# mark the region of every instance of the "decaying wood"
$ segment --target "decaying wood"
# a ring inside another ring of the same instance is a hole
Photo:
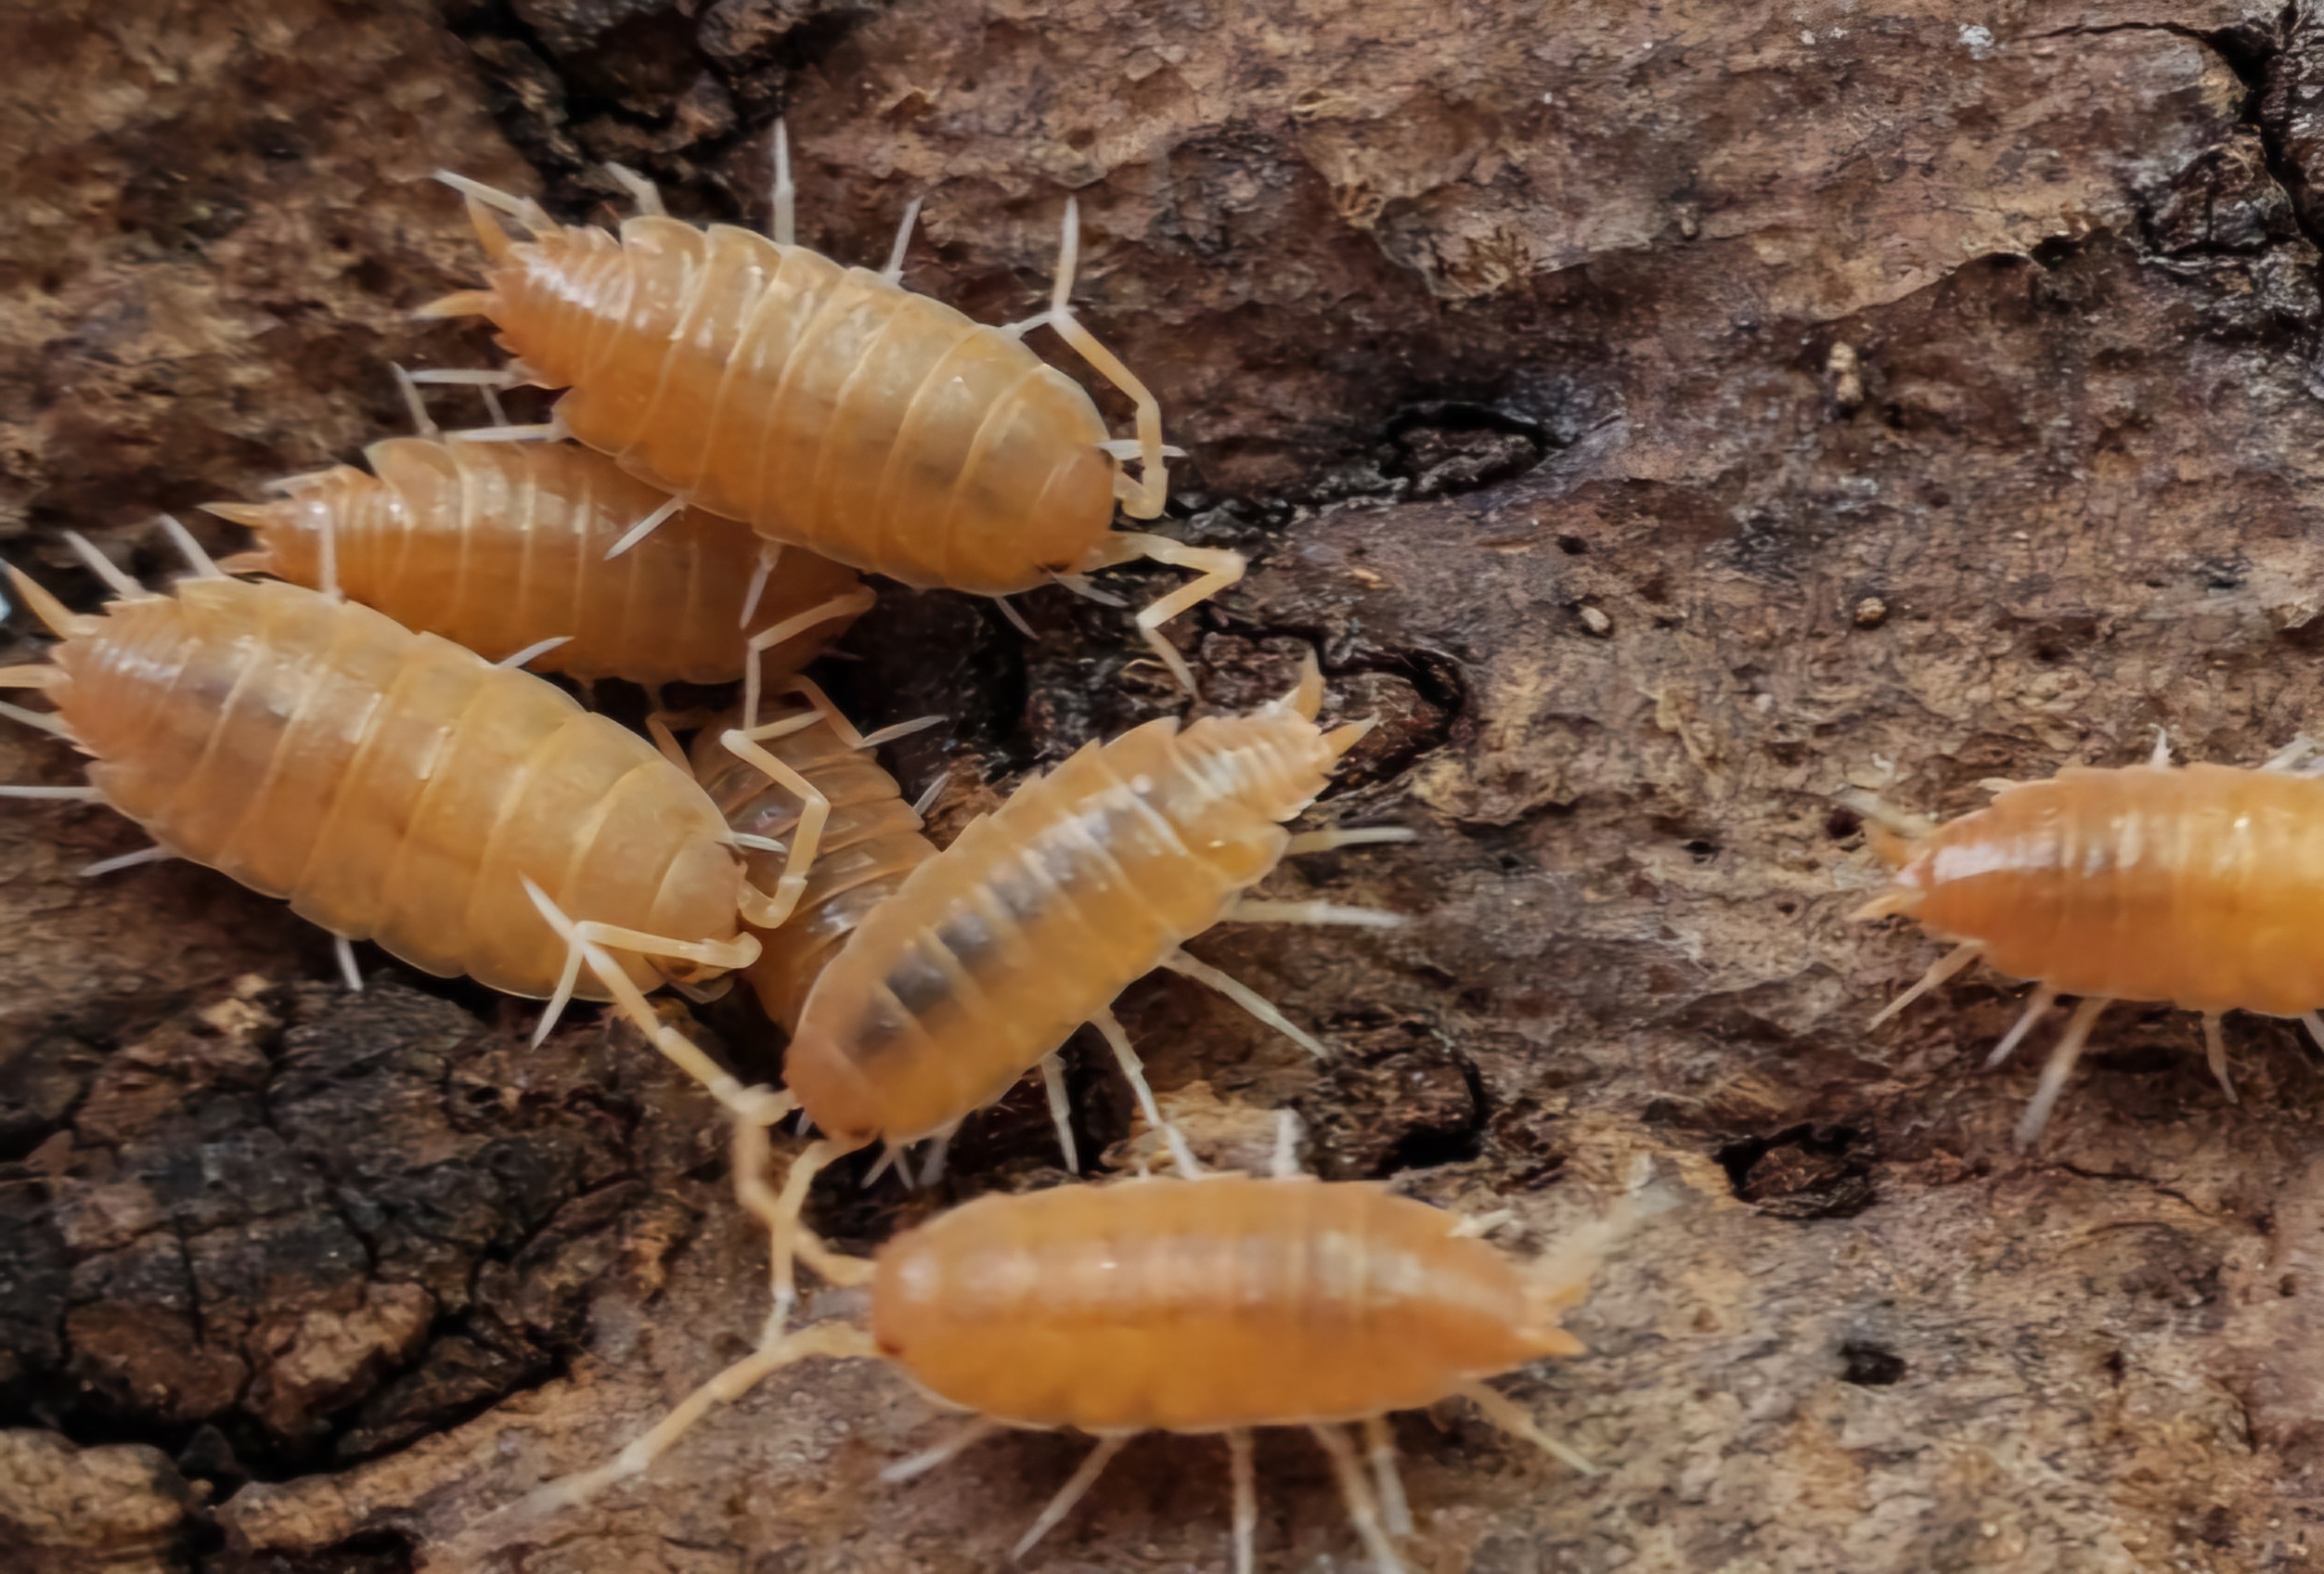
[[[764,221],[764,125],[788,113],[807,239],[875,264],[908,199],[927,199],[905,280],[994,322],[1039,309],[1065,196],[1082,203],[1085,318],[1156,387],[1187,460],[1174,534],[1253,553],[1253,577],[1181,630],[1211,705],[1268,698],[1320,642],[1336,714],[1380,715],[1323,817],[1414,824],[1418,842],[1317,858],[1282,891],[1399,908],[1401,933],[1224,930],[1196,944],[1340,1046],[1323,1065],[1175,980],[1136,986],[1122,1009],[1155,1080],[1213,1155],[1262,1152],[1267,1111],[1299,1109],[1323,1173],[1391,1176],[1448,1205],[1515,1209],[1517,1250],[1595,1211],[1642,1154],[1676,1193],[1569,1322],[1593,1350],[1515,1391],[1607,1472],[1580,1480],[1455,1412],[1401,1426],[1424,1569],[1456,1572],[2294,1569],[2316,1560],[2324,1415],[2324,1085],[2289,1024],[2228,1020],[2243,1103],[2222,1101],[2191,1016],[2120,1008],[2036,1153],[2008,1143],[2033,1071],[1979,1069],[2017,994],[1976,974],[1875,1033],[1866,1020],[1935,952],[1917,932],[1844,922],[1878,874],[1839,792],[1869,786],[1915,812],[1959,813],[1986,779],[2141,758],[2160,725],[2186,755],[2253,764],[2318,718],[2324,430],[2315,225],[2324,46],[2305,6],[2120,0],[1871,10],[1852,3],[1118,6],[1090,0],[446,0],[443,6],[116,1],[4,19],[0,521],[7,555],[91,601],[54,531],[72,524],[158,574],[151,514],[343,458],[403,421],[385,364],[483,365],[484,339],[404,314],[470,278],[475,253],[436,165],[541,194],[566,217],[611,217],[607,157],[650,170],[689,217]],[[709,1104],[621,1031],[578,1020],[534,1052],[518,1006],[390,974],[346,997],[322,941],[273,906],[183,865],[74,879],[136,835],[96,810],[16,803],[0,814],[0,1562],[49,1570],[375,1574],[448,1567],[451,1537],[548,1474],[588,1464],[749,1341],[764,1310],[764,1239],[733,1206]],[[652,1476],[480,1560],[529,1574],[989,1569],[1078,1457],[1071,1439],[1004,1438],[904,1488],[876,1473],[940,1434],[927,1402],[874,1367],[803,1367],[704,1425]],[[940,833],[1042,762],[1181,703],[1109,609],[1038,593],[1030,644],[981,607],[891,590],[829,677],[866,726],[938,710],[949,722],[893,752],[910,791],[947,774]],[[1026,1566],[1118,1572],[1226,1567],[1226,1463],[1215,1442],[1142,1439]],[[859,1250],[952,1197],[1058,1180],[1038,1088],[964,1131],[942,1195],[827,1185],[814,1217]],[[1322,1460],[1288,1435],[1260,1445],[1265,1567],[1351,1568],[1357,1555]],[[1084,1044],[1084,1150],[1133,1159],[1127,1103]],[[731,1001],[702,1011],[708,1037],[755,1075],[777,1069],[774,1038]],[[7,729],[0,781],[70,781],[67,751]]]

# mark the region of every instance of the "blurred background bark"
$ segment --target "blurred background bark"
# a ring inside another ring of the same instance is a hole
[[[2208,1079],[2192,1016],[2119,1007],[2039,1152],[2008,1144],[2033,1071],[1980,1072],[2021,991],[1974,975],[1874,1033],[1866,1019],[1935,953],[1916,932],[1844,922],[1878,875],[1837,793],[1854,783],[1930,814],[1974,807],[1979,779],[2141,758],[2159,726],[2189,755],[2251,765],[2318,716],[2324,32],[2305,9],[2229,0],[1864,4],[975,0],[214,0],[0,5],[0,545],[81,606],[98,597],[55,536],[71,525],[167,574],[154,517],[342,459],[405,424],[387,365],[487,365],[484,333],[407,316],[477,266],[445,165],[600,222],[621,212],[606,159],[649,172],[682,216],[763,225],[770,120],[788,116],[807,241],[876,262],[907,200],[927,199],[905,281],[991,322],[1038,309],[1067,193],[1082,204],[1084,316],[1157,389],[1186,461],[1168,530],[1254,555],[1251,580],[1177,626],[1212,707],[1254,703],[1319,645],[1336,713],[1384,718],[1322,815],[1414,825],[1414,845],[1339,853],[1278,884],[1412,913],[1396,935],[1224,930],[1197,944],[1336,1045],[1321,1065],[1181,982],[1147,980],[1122,1005],[1159,1088],[1214,1156],[1244,1154],[1278,1105],[1302,1113],[1316,1168],[1517,1215],[1512,1249],[1539,1250],[1651,1155],[1683,1205],[1646,1224],[1572,1322],[1594,1353],[1510,1387],[1607,1471],[1581,1480],[1452,1409],[1399,1424],[1430,1573],[2311,1568],[2324,1400],[2324,1084],[2288,1024],[2230,1018],[2240,1108]],[[374,987],[342,994],[324,941],[276,905],[182,864],[83,881],[71,871],[140,840],[107,812],[19,802],[0,825],[0,1565],[46,1574],[389,1574],[457,1566],[448,1539],[545,1475],[590,1464],[750,1340],[763,1313],[763,1238],[734,1209],[709,1105],[622,1032],[579,1019],[533,1052],[527,1008],[367,958]],[[1071,1439],[1010,1436],[900,1489],[876,1472],[938,1435],[929,1405],[891,1372],[801,1368],[705,1423],[654,1475],[476,1561],[528,1574],[990,1569],[1078,1456]],[[946,775],[940,834],[1085,741],[1183,707],[1106,608],[1035,595],[1030,642],[978,603],[889,589],[829,678],[864,724],[945,713],[890,758],[910,790]],[[1225,1467],[1215,1442],[1140,1441],[1026,1567],[1118,1572],[1226,1567]],[[830,1180],[813,1217],[858,1250],[953,1199],[1060,1180],[1037,1089],[970,1127],[937,1194]],[[1264,1566],[1343,1569],[1359,1557],[1321,1461],[1289,1435],[1261,1444]],[[1074,1087],[1091,1152],[1128,1165],[1126,1098],[1085,1044]],[[780,1065],[772,1031],[729,1004],[703,1031],[758,1076]],[[0,781],[74,781],[67,750],[0,729]]]

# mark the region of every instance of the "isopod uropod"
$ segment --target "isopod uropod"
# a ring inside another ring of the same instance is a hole
[[[286,497],[262,504],[210,504],[207,510],[258,532],[259,548],[226,561],[228,572],[261,572],[316,588],[336,587],[410,628],[440,635],[495,661],[562,636],[566,640],[526,664],[584,679],[618,676],[642,684],[728,682],[742,676],[754,637],[817,607],[828,614],[766,652],[763,673],[780,678],[805,664],[873,600],[852,571],[804,550],[754,540],[724,519],[681,509],[593,450],[562,442],[516,445],[420,437],[388,439],[365,450],[371,474],[346,465],[301,479]],[[621,556],[606,555],[632,528],[665,510],[677,514]]]
[[[555,224],[536,203],[455,176],[492,264],[485,289],[455,293],[422,309],[426,316],[486,316],[517,358],[510,376],[566,391],[547,428],[501,428],[500,435],[572,434],[660,489],[780,540],[910,585],[1000,597],[1143,558],[1196,570],[1202,577],[1143,609],[1136,621],[1152,647],[1191,690],[1191,673],[1157,626],[1242,576],[1241,555],[1108,528],[1117,496],[1134,519],[1157,517],[1168,494],[1158,405],[1068,309],[1078,224],[1070,205],[1056,284],[1046,313],[1003,329],[986,326],[898,284],[902,240],[887,273],[843,266],[794,241],[787,157],[779,135],[774,239],[732,226],[700,227],[665,217],[651,187],[629,174],[642,208],[618,233]],[[1138,405],[1136,443],[1114,444],[1086,390],[1032,355],[1021,336],[1047,323]],[[1133,484],[1112,455],[1127,447],[1143,471]],[[487,208],[513,216],[530,239],[511,239]]]
[[[336,935],[353,981],[348,940],[368,938],[429,974],[467,974],[496,989],[562,1002],[576,988],[620,1000],[657,1045],[731,1104],[742,1090],[684,1038],[658,1024],[639,991],[664,981],[692,982],[750,962],[759,948],[738,921],[779,924],[803,880],[769,897],[748,884],[735,835],[693,780],[640,739],[529,673],[496,665],[439,637],[408,631],[372,609],[288,583],[225,578],[173,521],[167,522],[201,573],[167,595],[148,593],[74,535],[71,542],[120,596],[97,615],[76,615],[11,566],[16,589],[59,639],[46,663],[0,669],[0,684],[45,690],[55,714],[4,707],[7,715],[66,738],[93,758],[87,786],[0,788],[0,795],[102,801],[141,824],[156,841],[148,857],[186,857],[276,897]]]
[[[1987,806],[1938,826],[1875,808],[1871,842],[1891,871],[1890,887],[1853,916],[1910,915],[1934,934],[1961,942],[1875,1019],[1876,1025],[1982,957],[2002,973],[2037,981],[2033,1000],[1987,1063],[2005,1060],[2061,993],[2082,996],[2016,1133],[2021,1146],[2038,1137],[2102,1009],[2112,1000],[2164,1000],[2201,1013],[2210,1065],[2232,1101],[2219,1018],[2232,1009],[2302,1019],[2324,1045],[2324,933],[2315,925],[2315,892],[2324,881],[2324,781],[2293,771],[2316,748],[2304,738],[2255,770],[2199,763],[2174,769],[2162,742],[2150,764],[2118,768],[2067,768],[2046,781],[1990,783],[1998,793]]]
[[[866,1357],[894,1362],[930,1395],[976,1417],[949,1440],[886,1471],[891,1481],[932,1468],[1000,1427],[1078,1428],[1100,1442],[1015,1547],[1019,1555],[1062,1519],[1129,1438],[1147,1430],[1224,1435],[1230,1450],[1234,1568],[1251,1574],[1257,1514],[1250,1430],[1260,1426],[1308,1426],[1329,1454],[1350,1516],[1382,1574],[1402,1569],[1388,1536],[1412,1531],[1385,1415],[1465,1395],[1492,1422],[1586,1473],[1594,1468],[1481,1379],[1544,1359],[1584,1353],[1558,1318],[1579,1301],[1625,1209],[1574,1232],[1549,1257],[1521,1267],[1478,1238],[1479,1226],[1370,1182],[1324,1182],[1292,1173],[1292,1124],[1285,1119],[1273,1178],[1225,1175],[1062,1187],[1024,1195],[986,1195],[889,1241],[872,1260],[827,1258],[835,1278],[870,1286],[870,1330],[830,1320],[787,1333],[773,1323],[758,1349],[712,1379],[604,1465],[547,1485],[513,1506],[519,1518],[549,1513],[642,1470],[715,1404],[737,1398],[770,1373],[807,1357]],[[1361,1423],[1375,1477],[1367,1482],[1347,1424]],[[764,1130],[737,1155],[742,1165],[765,1159]]]

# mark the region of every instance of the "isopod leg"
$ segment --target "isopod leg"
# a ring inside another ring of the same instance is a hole
[[[1077,1144],[1071,1129],[1069,1102],[1061,1058],[1055,1051],[1042,1056],[1039,1065],[1048,1107],[1057,1134],[1065,1168],[1072,1173],[1079,1172]]]
[[[795,191],[791,170],[786,127],[782,119],[777,118],[773,132],[773,176],[771,191],[770,238],[779,245],[788,247],[795,243]]]
[[[2088,997],[2080,1001],[2070,1018],[2064,1033],[2039,1077],[2036,1090],[2017,1129],[2014,1141],[2021,1150],[2030,1148],[2042,1132],[2063,1088],[2085,1045],[2096,1020],[2111,1000],[2106,997]]]
[[[867,735],[862,733],[817,684],[804,677],[793,677],[784,688],[809,702],[844,746],[853,750],[863,750],[888,742],[937,725],[947,718],[941,715],[933,714],[886,727]]]
[[[577,923],[565,915],[536,883],[527,876],[523,882],[532,903],[569,948],[564,973],[535,1042],[539,1042],[570,993],[581,965],[587,965],[631,1021],[665,1056],[696,1078],[721,1104],[740,1117],[774,1119],[793,1106],[787,1097],[765,1089],[747,1089],[682,1034],[662,1023],[634,982],[599,942],[730,968],[743,966],[756,956],[756,940],[747,935],[726,946],[672,941],[592,922]],[[766,1113],[777,1102],[782,1106],[772,1115]]]
[[[1295,833],[1285,845],[1285,857],[1328,852],[1345,846],[1411,842],[1416,840],[1417,832],[1409,827],[1381,827],[1319,830]]]
[[[605,561],[611,561],[620,556],[643,540],[661,525],[676,515],[684,506],[682,498],[672,496],[644,516],[606,549]]]
[[[1125,1435],[1111,1435],[1104,1437],[1010,1552],[1013,1559],[1019,1558],[1063,1519],[1095,1483],[1102,1473],[1129,1439]]]
[[[351,993],[364,993],[364,983],[354,951],[352,942],[347,935],[333,934],[334,952],[342,978]]]
[[[1300,1135],[1300,1122],[1295,1111],[1285,1107],[1278,1110],[1276,1142],[1272,1156],[1270,1171],[1272,1177],[1280,1180],[1297,1180],[1302,1178],[1298,1153]]]
[[[0,688],[20,688],[45,689],[62,677],[61,670],[51,664],[41,663],[5,666],[0,666]]]
[[[1228,549],[1194,548],[1160,535],[1127,532],[1111,535],[1077,569],[1085,573],[1143,559],[1198,572],[1199,577],[1145,607],[1134,620],[1147,644],[1191,694],[1194,691],[1193,676],[1182,657],[1160,632],[1161,625],[1240,581],[1247,565],[1241,554]]]
[[[793,1261],[803,1255],[822,1277],[835,1284],[859,1284],[870,1275],[872,1264],[830,1250],[799,1222],[807,1190],[816,1174],[844,1149],[828,1141],[811,1144],[795,1162],[781,1193],[768,1189],[765,1178],[769,1158],[768,1128],[787,1111],[769,1099],[758,1116],[736,1116],[732,1147],[735,1187],[740,1204],[768,1229],[770,1245],[769,1283],[772,1298],[767,1330],[769,1337],[781,1331],[796,1300]]]
[[[835,1159],[861,1145],[823,1138],[809,1143],[794,1160],[781,1193],[768,1197],[761,1179],[766,1155],[764,1131],[771,1120],[752,1122],[759,1130],[747,1154],[740,1127],[737,1139],[738,1193],[747,1208],[768,1228],[770,1238],[770,1283],[773,1297],[766,1327],[769,1341],[781,1332],[796,1301],[795,1261],[803,1258],[825,1279],[842,1284],[862,1283],[872,1269],[868,1262],[833,1252],[801,1223],[806,1199],[815,1176]],[[748,1156],[753,1187],[742,1192],[741,1168]]]
[[[778,542],[763,541],[759,547],[755,564],[738,620],[738,627],[747,628],[761,600],[765,588],[781,556],[783,545]]]
[[[1985,1067],[1990,1070],[2002,1064],[2058,999],[2059,991],[2046,984],[2038,985],[2021,1016],[1987,1058]]]
[[[870,610],[877,600],[871,590],[859,585],[856,588],[780,622],[751,637],[747,643],[748,657],[745,678],[743,731],[755,729],[763,684],[761,665],[764,652],[781,645],[821,623],[843,617],[851,617]]]
[[[114,563],[77,531],[67,529],[61,533],[68,545],[89,569],[118,597],[130,600],[145,599],[149,594],[141,584]]]
[[[75,741],[75,735],[68,725],[59,716],[35,711],[0,701],[0,716],[42,730],[67,741]]]
[[[909,245],[923,200],[916,196],[909,203],[902,218],[886,264],[881,272],[881,277],[892,286],[899,283]]]
[[[2281,772],[2294,772],[2324,750],[2324,745],[2306,734],[2297,735],[2258,768],[2262,771]]]
[[[1316,925],[1336,925],[1388,929],[1402,927],[1408,922],[1404,915],[1320,900],[1285,901],[1241,897],[1232,901],[1221,914],[1221,922]]]
[[[77,873],[84,878],[94,878],[129,868],[155,862],[165,861],[176,856],[167,848],[155,845],[132,852],[96,861],[84,866]]]
[[[520,1523],[584,1503],[607,1487],[640,1474],[717,1405],[737,1400],[769,1374],[784,1367],[815,1356],[877,1359],[880,1353],[869,1334],[841,1322],[822,1322],[769,1340],[695,1389],[645,1433],[636,1438],[603,1465],[560,1478],[536,1489],[502,1512]]]
[[[2154,742],[2148,763],[2150,768],[2166,768],[2172,764],[2172,754],[2167,729],[2157,724],[2152,729],[2154,733]]]
[[[603,167],[610,177],[628,194],[638,213],[642,215],[666,216],[666,209],[657,187],[651,179],[616,161],[608,161]]]
[[[741,729],[730,729],[721,735],[721,745],[800,798],[802,806],[774,895],[769,897],[745,883],[740,903],[741,915],[748,922],[762,928],[776,928],[790,917],[805,889],[830,812],[829,799],[815,784],[759,745]]]
[[[1470,1400],[1487,1419],[1507,1433],[1531,1444],[1584,1476],[1601,1475],[1600,1468],[1580,1453],[1543,1431],[1523,1409],[1496,1390],[1480,1383],[1464,1384],[1457,1391]]]
[[[493,664],[497,667],[514,670],[526,667],[530,662],[573,640],[575,636],[567,635],[546,638],[515,652]]]
[[[1328,1057],[1328,1049],[1285,1016],[1278,1009],[1237,980],[1179,948],[1161,957],[1159,965],[1185,975],[1220,993],[1261,1023],[1277,1030],[1319,1058]]]
[[[2203,1013],[2202,1022],[2209,1067],[2219,1083],[2227,1101],[2231,1105],[2239,1102],[2231,1082],[2219,1013]]]
[[[1378,1574],[1404,1574],[1404,1568],[1386,1535],[1370,1485],[1366,1481],[1354,1447],[1343,1428],[1336,1425],[1315,1425],[1310,1429],[1330,1458],[1349,1515]]]
[[[929,1140],[929,1148],[918,1176],[918,1184],[922,1187],[932,1187],[941,1179],[949,1152],[949,1144],[959,1127],[960,1122],[956,1121],[935,1132]]]
[[[1134,402],[1141,475],[1135,484],[1117,477],[1117,495],[1122,499],[1125,513],[1137,520],[1159,517],[1167,501],[1168,486],[1158,401],[1128,367],[1074,316],[1069,303],[1078,266],[1079,230],[1078,202],[1069,198],[1062,228],[1059,258],[1048,311],[1000,330],[1018,337],[1043,324],[1051,327],[1097,371]]]
[[[883,1482],[894,1484],[910,1480],[951,1460],[970,1447],[1002,1429],[1000,1424],[983,1417],[978,1417],[959,1427],[945,1440],[883,1469],[879,1477]]]
[[[1901,1012],[1913,1001],[1942,985],[1972,963],[1982,950],[1978,942],[1966,942],[1928,967],[1919,980],[1893,1000],[1871,1019],[1867,1026],[1876,1028]]]
[[[1375,1492],[1380,1502],[1387,1529],[1394,1535],[1410,1536],[1414,1529],[1408,1503],[1401,1479],[1391,1431],[1385,1416],[1376,1415],[1365,1418],[1362,1425],[1367,1457],[1373,1471]]]
[[[1254,1574],[1255,1564],[1254,1551],[1257,1516],[1256,1477],[1251,1432],[1237,1426],[1227,1431],[1233,1499],[1233,1534],[1234,1574]]]
[[[2301,1020],[2319,1051],[2324,1051],[2324,1017],[2313,1011],[2302,1013]]]
[[[1181,1133],[1161,1113],[1145,1077],[1143,1064],[1118,1019],[1109,1008],[1101,1010],[1091,1020],[1107,1042],[1125,1078],[1130,1082],[1142,1115],[1150,1127],[1161,1134],[1171,1154],[1173,1164],[1182,1177],[1193,1180],[1201,1170]]]

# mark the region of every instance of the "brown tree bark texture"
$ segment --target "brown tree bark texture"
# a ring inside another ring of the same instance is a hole
[[[0,9],[0,532],[8,558],[93,605],[57,528],[86,529],[150,579],[170,568],[151,517],[342,459],[405,425],[386,364],[487,365],[486,336],[407,313],[473,277],[477,252],[437,166],[540,194],[566,218],[612,218],[611,157],[651,172],[684,216],[764,223],[768,123],[789,115],[806,239],[846,260],[878,259],[908,198],[927,199],[905,279],[991,322],[1039,308],[1067,192],[1082,204],[1085,318],[1155,385],[1186,448],[1172,533],[1252,553],[1250,580],[1175,629],[1217,708],[1265,698],[1319,645],[1336,714],[1383,717],[1320,819],[1412,824],[1417,842],[1314,858],[1274,886],[1411,913],[1401,933],[1221,929],[1196,945],[1335,1043],[1322,1064],[1180,980],[1143,981],[1121,1007],[1158,1086],[1214,1158],[1250,1156],[1279,1105],[1306,1117],[1313,1167],[1516,1217],[1510,1248],[1533,1252],[1603,1206],[1643,1155],[1679,1204],[1639,1227],[1572,1322],[1592,1352],[1505,1386],[1607,1469],[1582,1479],[1452,1406],[1398,1424],[1427,1572],[2305,1569],[2324,1529],[2324,1082],[2289,1024],[2230,1018],[2239,1106],[2208,1079],[2192,1016],[2118,1006],[2046,1142],[2021,1158],[2008,1140],[2034,1071],[1979,1067],[2022,990],[1973,974],[1876,1032],[1866,1019],[1936,953],[1915,930],[1845,921],[1879,876],[1837,793],[1869,784],[1912,811],[1965,812],[1984,779],[2139,759],[2161,726],[2188,756],[2251,765],[2318,717],[2324,430],[2316,229],[2324,191],[2324,27],[2260,0],[1798,0],[1798,4],[1013,0],[63,1]],[[532,1051],[527,1007],[394,970],[345,995],[320,935],[216,875],[179,864],[77,879],[137,836],[102,810],[15,802],[0,821],[0,1565],[42,1574],[381,1574],[466,1566],[534,1574],[774,1574],[994,1569],[1083,1445],[1013,1434],[900,1488],[877,1471],[943,1434],[932,1404],[876,1365],[804,1366],[710,1418],[646,1480],[471,1557],[451,1539],[538,1479],[592,1464],[748,1344],[764,1312],[764,1238],[735,1206],[708,1102],[591,1012]],[[979,604],[889,589],[830,677],[861,720],[949,716],[891,756],[909,789],[947,774],[944,832],[1085,741],[1181,707],[1112,612],[1051,591],[1026,599],[1031,642]],[[1213,1440],[1141,1440],[1025,1567],[1117,1573],[1226,1567],[1226,1460]],[[825,1185],[812,1217],[857,1250],[960,1197],[1061,1180],[1036,1088],[969,1129],[938,1193]],[[1353,1568],[1360,1551],[1310,1442],[1263,1440],[1260,1558],[1270,1569]],[[1073,1084],[1088,1148],[1127,1168],[1128,1101],[1087,1042]],[[755,1077],[780,1067],[772,1032],[733,1002],[701,1012],[703,1035]],[[75,781],[68,750],[3,728],[0,781]]]

